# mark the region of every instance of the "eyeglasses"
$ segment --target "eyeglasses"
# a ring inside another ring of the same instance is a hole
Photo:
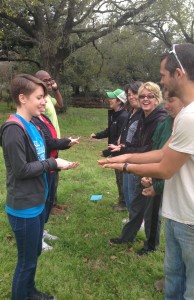
[[[156,97],[154,95],[150,94],[146,95],[139,95],[139,99],[141,99],[141,100],[146,98],[149,99],[153,99]]]
[[[173,49],[169,51],[170,54],[173,53],[176,59],[179,64],[179,66],[180,66],[183,73],[185,74],[185,71],[177,55],[175,48],[177,44],[173,44],[172,48]]]

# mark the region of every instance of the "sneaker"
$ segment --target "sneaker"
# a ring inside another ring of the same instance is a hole
[[[127,224],[129,222],[129,218],[124,218],[122,221],[123,224]]]
[[[57,238],[59,237],[49,234],[47,230],[44,230],[43,235],[43,239],[47,239],[51,241],[59,239]]]
[[[123,244],[127,244],[129,242],[125,242],[123,241],[119,238],[113,238],[109,240],[109,244],[112,246],[123,245]]]
[[[165,285],[165,281],[166,280],[163,279],[155,281],[154,286],[155,287],[157,291],[162,292],[164,292]]]
[[[143,256],[155,251],[156,250],[151,249],[147,249],[143,248],[141,249],[135,253],[139,256]]]
[[[28,297],[27,300],[56,300],[58,299],[54,296],[43,293],[37,290],[36,290],[34,294]]]
[[[45,242],[44,241],[43,239],[42,241],[42,250],[44,251],[48,251],[53,250],[53,247],[49,245]]]

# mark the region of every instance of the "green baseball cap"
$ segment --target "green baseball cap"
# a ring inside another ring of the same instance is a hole
[[[108,98],[113,99],[118,98],[121,102],[126,103],[127,99],[127,98],[125,93],[126,92],[121,89],[116,89],[116,90],[112,92],[108,92],[106,93]]]

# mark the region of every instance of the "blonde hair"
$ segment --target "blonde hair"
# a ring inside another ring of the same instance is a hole
[[[144,83],[139,87],[138,92],[138,97],[144,89],[148,90],[149,92],[153,93],[158,103],[158,105],[162,103],[163,99],[161,90],[160,89],[159,85],[153,82],[148,82]]]

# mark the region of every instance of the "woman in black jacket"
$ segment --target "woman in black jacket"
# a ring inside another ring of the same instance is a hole
[[[126,86],[125,90],[127,97],[130,110],[128,117],[124,123],[121,130],[120,141],[120,145],[109,144],[109,148],[113,156],[122,155],[120,154],[133,152],[135,147],[138,145],[138,141],[137,137],[136,132],[138,128],[138,125],[143,116],[143,111],[140,107],[140,103],[138,97],[138,90],[142,83],[143,82],[137,81],[133,81]],[[134,195],[134,191],[136,180],[136,176],[132,174],[123,173],[123,185],[124,197],[127,209],[130,210],[130,204],[132,200]]]
[[[24,74],[16,76],[13,80],[11,86],[11,95],[16,104],[17,109],[15,114],[10,116],[10,118],[2,125],[0,133],[0,143],[3,149],[3,153],[6,167],[7,188],[6,209],[8,219],[14,233],[16,241],[18,256],[17,264],[14,275],[12,286],[12,293],[11,300],[36,300],[40,299],[51,300],[56,297],[48,295],[37,290],[35,286],[35,276],[38,258],[41,253],[42,247],[42,237],[44,225],[45,209],[45,202],[47,198],[48,188],[46,173],[52,170],[59,169],[68,169],[77,166],[77,163],[66,164],[67,162],[59,158],[46,158],[46,155],[44,138],[41,133],[30,121],[32,117],[40,115],[40,109],[45,103],[45,98],[47,91],[42,81],[30,75]]]
[[[124,105],[125,104],[127,100],[126,96],[125,91],[121,90],[122,89],[118,89],[113,92],[107,92],[107,96],[109,99],[110,110],[108,112],[108,127],[104,130],[100,132],[96,133],[93,133],[89,136],[92,138],[99,139],[108,138],[108,144],[111,144],[118,145],[118,140],[120,136],[121,132],[121,129],[124,123],[128,116],[128,114],[125,110]],[[121,171],[115,170],[116,181],[119,195],[118,202],[119,203],[115,205],[115,210],[120,211],[125,210],[126,205],[125,203],[123,189],[122,176],[123,176]],[[111,149],[108,148],[102,151],[102,156],[107,157],[111,155]]]
[[[152,150],[152,139],[156,128],[159,122],[163,122],[166,118],[167,112],[159,105],[162,101],[162,95],[160,89],[158,85],[152,82],[146,82],[140,86],[138,92],[138,96],[140,103],[140,105],[143,111],[143,115],[139,123],[138,122],[138,127],[134,137],[137,141],[136,146],[131,148],[130,153],[137,153],[146,152]],[[130,220],[124,227],[121,234],[119,238],[114,238],[109,241],[111,245],[115,245],[125,243],[133,242],[138,231],[142,223],[146,206],[146,200],[142,193],[141,178],[138,176],[135,177],[137,178],[136,182],[134,195],[130,207]],[[147,225],[145,230],[148,237],[150,229]],[[105,164],[108,163],[104,160],[98,162],[101,164]],[[109,161],[116,162],[116,158],[111,160]],[[112,167],[109,165],[106,167]]]
[[[58,157],[58,150],[63,150],[68,149],[72,146],[79,143],[79,138],[75,139],[68,138],[64,138],[58,139],[56,130],[49,118],[46,115],[42,114],[45,110],[45,106],[43,105],[41,109],[41,114],[37,117],[33,117],[30,121],[36,125],[43,133],[45,138],[47,150],[46,156],[49,158],[51,157],[56,158]],[[47,223],[50,215],[51,210],[53,206],[54,201],[56,192],[56,185],[55,183],[58,170],[51,170],[48,174],[48,179],[49,193],[45,206],[45,223]],[[46,239],[51,240],[55,240],[58,238],[57,237],[50,234],[49,234],[47,230],[44,230],[43,236],[42,247],[43,250],[52,250],[53,248],[44,241]]]

